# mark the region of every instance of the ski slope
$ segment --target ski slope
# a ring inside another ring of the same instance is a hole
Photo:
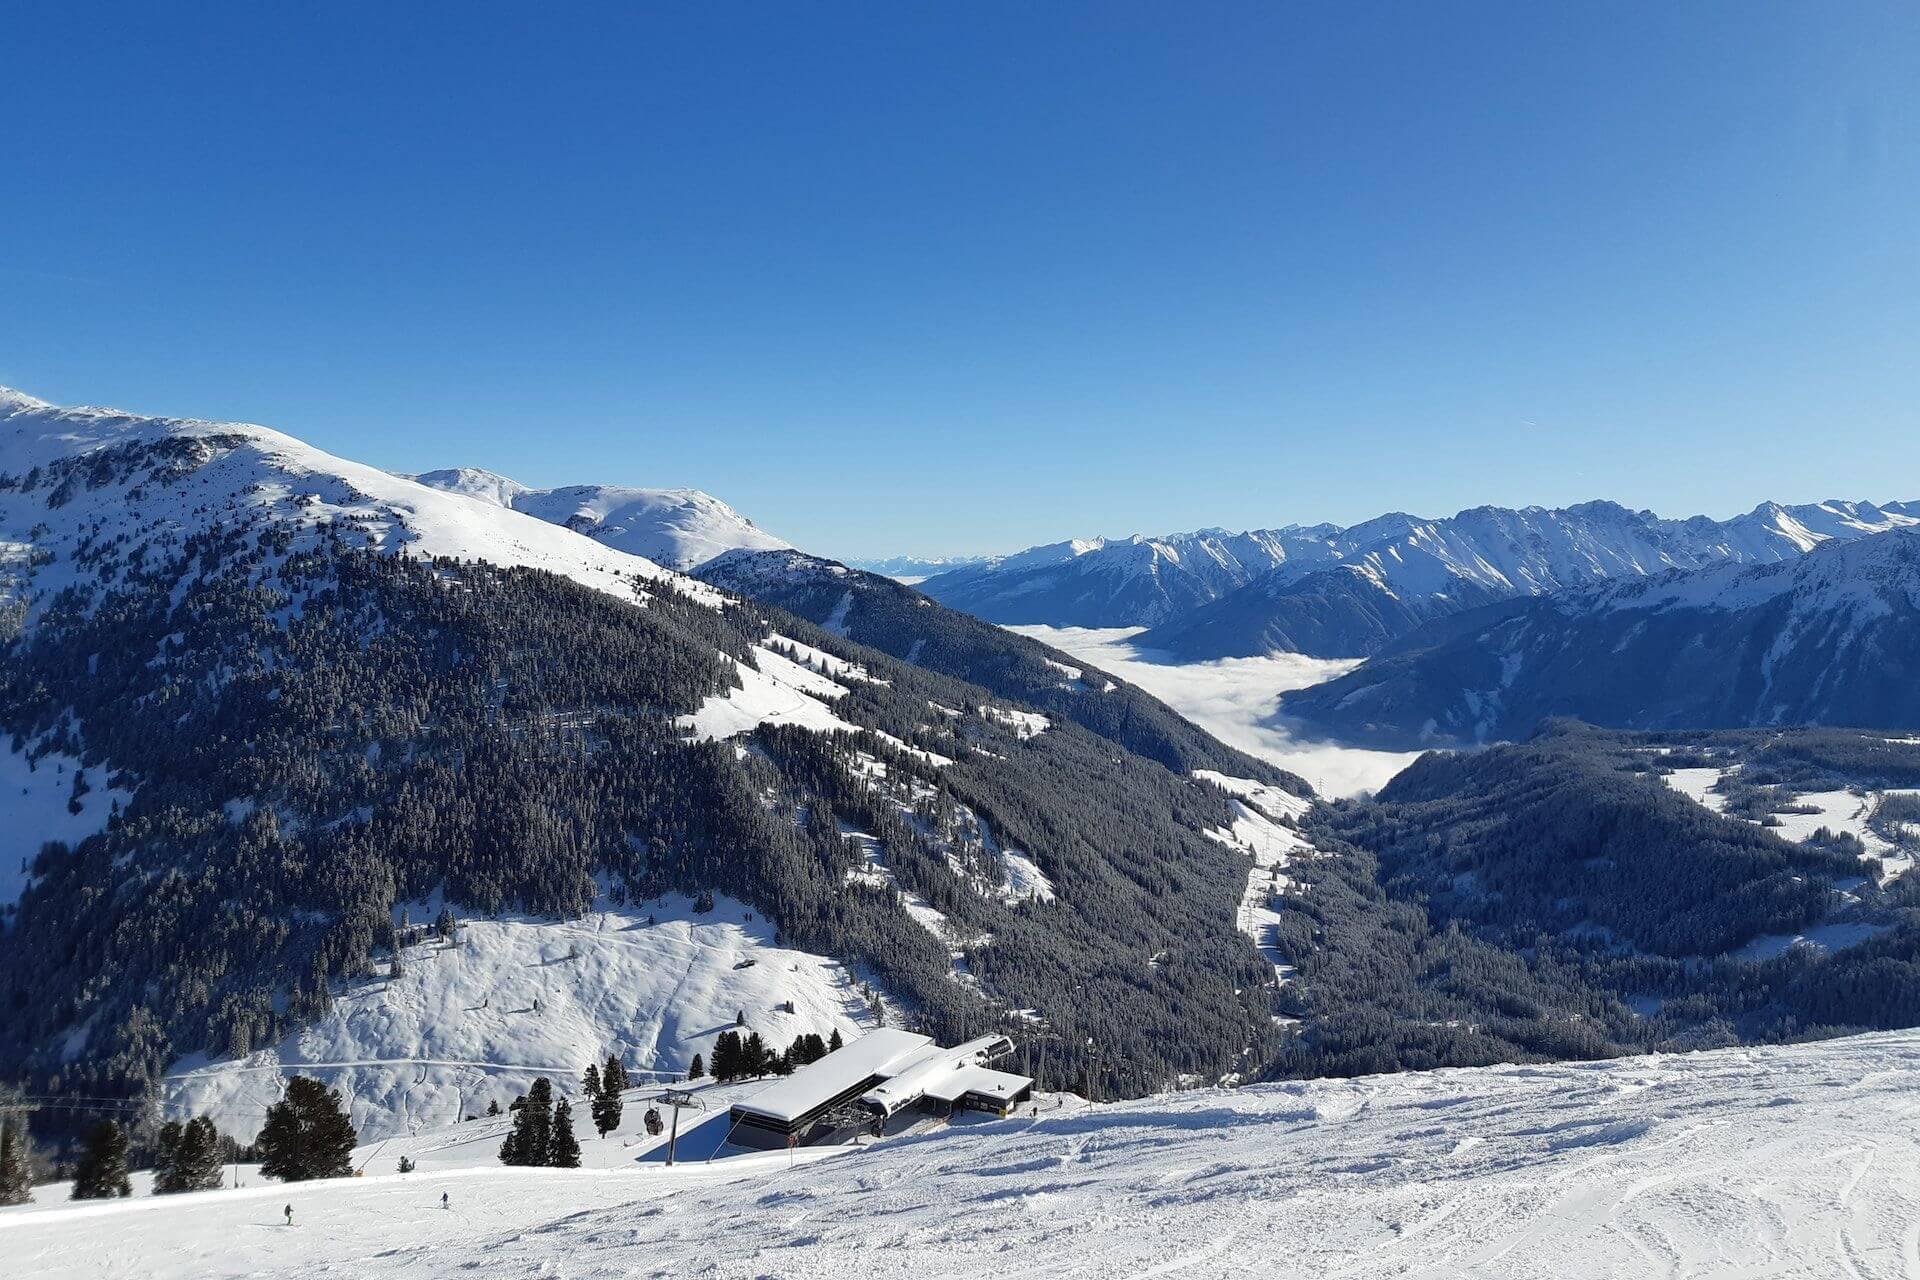
[[[1805,1045],[1549,1066],[1512,1066],[1203,1091],[929,1131],[788,1169],[783,1154],[665,1168],[648,1161],[597,1171],[452,1170],[94,1206],[0,1209],[0,1253],[34,1277],[444,1277],[859,1277],[1418,1277],[1553,1278],[1695,1276],[1912,1277],[1920,1270],[1920,1032],[1908,1030]],[[297,1226],[278,1224],[290,1200]],[[437,1207],[446,1189],[458,1210]]]
[[[539,1075],[572,1082],[589,1063],[617,1051],[629,1072],[679,1077],[697,1053],[710,1060],[714,1040],[744,1014],[746,1027],[778,1049],[805,1032],[852,1037],[873,1023],[859,980],[837,961],[775,945],[772,922],[733,900],[718,896],[713,911],[696,914],[689,898],[672,896],[623,908],[604,903],[579,920],[559,922],[518,917],[462,920],[458,947],[430,941],[406,949],[399,979],[375,978],[337,992],[329,1012],[274,1045],[238,1059],[184,1058],[168,1074],[165,1104],[170,1115],[212,1115],[221,1129],[246,1140],[256,1133],[286,1074],[309,1074],[342,1091],[360,1136],[372,1140],[445,1127],[496,1102],[504,1107]],[[415,904],[414,922],[431,921],[439,903]]]

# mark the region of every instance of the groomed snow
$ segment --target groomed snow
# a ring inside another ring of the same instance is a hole
[[[775,945],[773,924],[736,901],[719,896],[711,913],[694,913],[690,899],[673,895],[653,902],[595,910],[577,921],[463,918],[458,948],[432,942],[406,949],[399,980],[374,979],[337,993],[329,1013],[275,1045],[238,1060],[207,1061],[198,1055],[174,1065],[166,1084],[170,1114],[212,1114],[224,1131],[250,1138],[279,1091],[282,1074],[310,1074],[343,1091],[363,1139],[382,1138],[449,1124],[498,1100],[503,1107],[540,1075],[575,1079],[588,1063],[617,1050],[630,1072],[684,1073],[696,1052],[710,1059],[714,1040],[744,1012],[747,1026],[778,1048],[803,1032],[856,1034],[873,1023],[856,980],[839,962]],[[430,922],[436,903],[413,912],[415,924]]]
[[[1920,1275],[1920,1032],[1904,1031],[1802,1045],[1551,1066],[1511,1066],[1201,1091],[1094,1109],[1071,1108],[918,1134],[788,1169],[786,1154],[622,1171],[481,1170],[378,1177],[184,1197],[0,1210],[0,1254],[33,1276],[181,1280],[242,1275],[424,1277],[808,1277],[812,1280],[996,1277],[1472,1277],[1496,1280],[1666,1276],[1894,1277]],[[280,1226],[280,1208],[291,1201],[297,1225]]]
[[[1235,817],[1229,827],[1208,830],[1208,837],[1250,856],[1252,863],[1236,918],[1237,929],[1249,938],[1274,968],[1277,980],[1284,984],[1294,976],[1295,969],[1273,945],[1280,916],[1271,903],[1291,883],[1283,871],[1292,855],[1310,848],[1305,838],[1276,819],[1297,817],[1310,807],[1311,802],[1257,781],[1204,770],[1193,775],[1231,794]]]

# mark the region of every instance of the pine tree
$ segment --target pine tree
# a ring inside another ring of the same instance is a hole
[[[486,1114],[490,1117],[498,1117],[501,1113],[501,1109],[498,1103],[497,1099],[490,1100]]]
[[[766,1075],[770,1065],[770,1054],[758,1032],[751,1032],[744,1044],[741,1056],[742,1074],[759,1078]]]
[[[183,1128],[176,1168],[183,1190],[189,1191],[218,1189],[223,1183],[221,1138],[210,1117],[192,1118]]]
[[[741,1061],[741,1042],[737,1032],[729,1030],[720,1034],[715,1043],[712,1064],[712,1076],[718,1082],[728,1082],[744,1074]]]
[[[552,1119],[552,1136],[550,1142],[547,1162],[551,1167],[568,1168],[579,1168],[581,1163],[581,1148],[574,1132],[570,1104],[564,1096],[556,1102]]]
[[[552,1098],[551,1083],[544,1076],[535,1080],[528,1093],[516,1101],[512,1109],[515,1117],[513,1128],[500,1148],[499,1157],[503,1164],[519,1166],[541,1166],[549,1164],[553,1131]]]
[[[24,1204],[30,1201],[32,1192],[31,1143],[25,1110],[10,1112],[0,1111],[0,1205]]]
[[[153,1194],[160,1195],[177,1193],[186,1189],[181,1183],[179,1172],[180,1147],[183,1134],[181,1123],[169,1120],[161,1126],[155,1137],[153,1166],[154,1178]]]
[[[315,1079],[297,1076],[288,1081],[285,1097],[268,1109],[265,1122],[256,1141],[263,1175],[292,1181],[351,1175],[351,1153],[357,1139],[337,1090],[328,1089]]]
[[[832,1032],[827,1045],[828,1052],[837,1052],[845,1046],[840,1030],[836,1027]]]
[[[597,1102],[602,1092],[602,1083],[598,1063],[590,1063],[583,1073],[583,1092],[590,1103]]]
[[[688,1073],[689,1082],[701,1078],[705,1073],[704,1061],[701,1055],[697,1051],[692,1060]]]
[[[131,1186],[127,1171],[127,1137],[121,1126],[111,1120],[104,1120],[89,1135],[86,1149],[76,1170],[72,1199],[95,1199],[130,1196]]]
[[[624,1104],[622,1093],[627,1086],[624,1068],[617,1056],[609,1054],[604,1069],[599,1074],[600,1092],[591,1096],[590,1114],[596,1130],[602,1137],[619,1126],[623,1114]]]

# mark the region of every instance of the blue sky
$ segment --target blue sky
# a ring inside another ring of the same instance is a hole
[[[1,22],[0,381],[57,401],[260,421],[397,471],[476,464],[540,485],[597,481],[704,487],[800,545],[832,555],[993,551],[1073,535],[1306,522],[1607,496],[1673,514],[1729,514],[1762,499],[1920,496],[1920,7],[1893,4],[1253,4],[257,5],[14,4]]]

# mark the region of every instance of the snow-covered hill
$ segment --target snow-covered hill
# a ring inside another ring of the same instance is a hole
[[[1793,558],[1818,545],[1920,524],[1920,504],[1831,502],[1790,507],[1767,503],[1734,520],[1669,519],[1602,501],[1562,509],[1478,507],[1441,520],[1393,513],[1351,527],[1297,526],[1232,535],[1218,530],[1115,542],[1100,539],[1054,544],[932,577],[921,588],[935,599],[999,623],[1068,626],[1147,626],[1142,644],[1192,660],[1295,651],[1322,657],[1366,657],[1425,621],[1487,602],[1609,580],[1726,563],[1757,564]]]
[[[1920,1273],[1920,1140],[1911,1121],[1920,1092],[1920,1032],[1895,1032],[1794,1046],[1556,1066],[1507,1066],[1204,1091],[950,1127],[788,1167],[785,1154],[666,1167],[645,1156],[595,1170],[509,1170],[424,1142],[419,1172],[398,1176],[381,1149],[364,1178],[90,1204],[59,1203],[0,1210],[0,1251],[42,1277],[394,1276],[529,1276],[893,1277],[1175,1276],[1588,1278],[1638,1276],[1852,1276],[1888,1280]],[[296,1226],[278,1221],[290,1201]]]
[[[441,556],[547,570],[630,601],[644,596],[644,584],[657,581],[696,598],[717,602],[717,594],[638,555],[620,551],[466,493],[446,491],[335,456],[265,426],[146,416],[94,407],[64,408],[0,387],[0,542],[32,546],[34,561],[29,594],[36,609],[65,587],[96,582],[89,564],[98,539],[169,547],[210,526],[263,516],[311,541],[326,524],[350,527],[365,545],[421,557]]]
[[[785,550],[790,544],[761,530],[719,499],[694,489],[644,489],[585,484],[546,490],[532,489],[494,473],[467,467],[424,473],[413,478],[424,485],[479,498],[572,530],[608,546],[685,572],[731,550]]]
[[[1701,728],[1811,724],[1897,729],[1920,728],[1920,529],[1901,529],[1867,538],[1818,544],[1806,555],[1759,565],[1731,563],[1502,603],[1430,624],[1363,666],[1325,685],[1287,695],[1284,710],[1343,736],[1393,744],[1523,737],[1546,715],[1623,728]]]
[[[617,1052],[631,1075],[671,1080],[683,1076],[696,1054],[711,1060],[714,1039],[738,1021],[778,1049],[804,1033],[856,1035],[875,1021],[865,985],[836,961],[775,945],[773,922],[722,895],[706,913],[682,895],[622,907],[605,902],[579,920],[559,922],[529,918],[467,919],[460,924],[458,945],[428,939],[403,950],[401,976],[368,979],[341,989],[326,1014],[275,1045],[239,1059],[211,1061],[201,1054],[175,1065],[166,1083],[165,1107],[178,1116],[211,1115],[224,1131],[246,1140],[256,1132],[283,1074],[310,1074],[343,1091],[360,1137],[367,1141],[446,1127],[524,1092],[538,1074],[571,1081],[590,1063]],[[426,901],[411,908],[416,924],[431,920],[440,904]]]

